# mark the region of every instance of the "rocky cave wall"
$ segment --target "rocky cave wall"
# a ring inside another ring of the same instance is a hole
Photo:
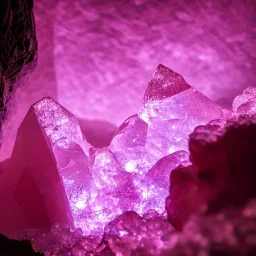
[[[45,96],[51,96],[76,115],[80,120],[88,140],[97,146],[108,144],[116,128],[124,119],[137,111],[148,81],[156,66],[161,63],[182,74],[189,83],[212,99],[225,106],[230,106],[234,97],[247,87],[255,85],[255,76],[253,72],[256,68],[255,44],[256,24],[256,4],[254,0],[220,1],[202,1],[202,0],[183,2],[171,0],[157,1],[158,0],[98,1],[93,0],[85,1],[43,0],[34,2],[34,9],[37,35],[39,43],[39,55],[37,68],[24,85],[17,92],[14,100],[16,107],[11,112],[3,130],[5,139],[1,150],[0,159],[4,159],[10,156],[17,128],[30,105]],[[10,24],[5,17],[2,24]],[[4,77],[7,77],[10,69],[6,69]],[[33,50],[33,37],[30,49]],[[1,40],[9,40],[7,36]],[[5,67],[9,62],[5,60]]]

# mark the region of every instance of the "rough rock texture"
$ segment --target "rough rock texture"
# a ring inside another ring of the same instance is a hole
[[[105,232],[104,240],[106,247],[100,248],[100,256],[115,255],[122,255],[126,256],[133,255],[157,256],[180,255],[188,256],[209,255],[230,255],[234,256],[243,255],[254,255],[256,251],[255,235],[256,231],[256,220],[255,209],[256,206],[255,201],[247,204],[244,209],[237,211],[233,210],[233,214],[230,214],[229,210],[214,215],[202,216],[198,216],[190,220],[184,228],[183,232],[175,232],[163,217],[156,214],[147,214],[142,218],[134,213],[125,213],[112,222],[106,227]]]
[[[189,146],[190,150],[190,159],[193,165],[186,167],[176,169],[171,173],[170,186],[170,194],[166,202],[169,220],[179,230],[192,214],[202,211],[213,212],[219,211],[227,206],[242,207],[251,198],[256,197],[256,192],[255,185],[256,175],[255,171],[256,167],[256,162],[255,158],[256,152],[255,146],[256,140],[256,120],[255,116],[241,116],[236,119],[228,121],[224,128],[217,125],[198,126],[190,136]]]
[[[36,229],[28,230],[25,236],[32,240],[33,247],[35,251],[39,251],[44,252],[44,256],[64,256],[68,255],[75,256],[85,256],[83,255],[94,256],[95,254],[95,250],[100,242],[93,237],[88,236],[84,236],[81,229],[70,229],[69,227],[56,225],[52,227],[50,232],[44,233],[40,230]]]
[[[55,35],[56,76],[58,89],[58,101],[64,106],[80,118],[105,120],[119,126],[124,119],[136,113],[146,87],[145,82],[151,75],[157,65],[161,63],[183,75],[186,81],[209,98],[230,107],[234,97],[249,86],[254,86],[255,80],[254,70],[256,69],[255,41],[256,27],[256,4],[254,0],[218,1],[194,0],[196,1],[158,0],[97,1],[91,0],[83,1],[59,0],[56,8]]]
[[[234,97],[247,87],[255,85],[255,75],[256,63],[255,59],[256,5],[254,0],[218,1],[197,0],[190,3],[174,0],[133,0],[121,1],[89,0],[85,2],[80,0],[41,0],[36,2],[34,8],[39,49],[38,66],[24,90],[20,90],[16,97],[17,108],[13,110],[10,122],[6,125],[5,146],[1,149],[0,157],[9,158],[14,144],[17,129],[29,108],[33,103],[44,97],[49,96],[56,100],[82,120],[89,124],[90,128],[86,126],[84,130],[88,138],[92,134],[91,141],[98,140],[102,137],[107,142],[102,144],[96,141],[95,145],[108,146],[115,127],[119,126],[126,118],[137,112],[146,87],[145,81],[149,80],[156,67],[160,62],[183,75],[187,82],[205,95],[223,105],[230,106]],[[100,136],[95,136],[94,129],[98,130],[99,123],[102,126]]]
[[[100,244],[92,237],[86,237],[82,235],[81,230],[77,229],[73,231],[67,228],[57,226],[52,228],[51,232],[46,234],[41,234],[36,230],[30,231],[29,237],[34,237],[33,242],[34,249],[44,252],[46,256],[60,256],[67,255],[78,256],[82,255],[99,256],[134,256],[167,256],[171,255],[178,256],[196,256],[200,255],[211,256],[248,256],[255,255],[256,251],[256,244],[255,240],[256,230],[256,200],[248,202],[242,209],[226,209],[216,214],[200,215],[194,217],[189,220],[184,227],[182,232],[177,232],[168,222],[165,215],[160,215],[154,211],[150,211],[142,216],[140,216],[135,212],[125,212],[107,225],[105,229],[104,237]]]
[[[1,133],[2,127],[6,114],[8,105],[13,91],[17,89],[15,88],[22,83],[28,72],[34,69],[36,63],[37,43],[35,31],[35,27],[33,13],[33,0],[15,0],[13,1],[8,0],[4,1],[1,1],[0,6],[0,135]],[[2,138],[0,138],[0,146],[2,143]]]
[[[13,96],[10,102],[10,107],[8,113],[8,117],[4,123],[2,131],[4,140],[0,152],[0,160],[10,157],[14,144],[18,128],[32,104],[33,104],[43,98],[49,96],[56,100],[56,93],[57,89],[55,81],[55,75],[53,51],[54,45],[54,29],[52,25],[55,18],[55,11],[56,0],[51,0],[49,1],[34,1],[34,6],[33,10],[35,18],[36,28],[36,36],[38,41],[37,64],[34,70],[22,84],[22,86],[16,87],[16,91]]]

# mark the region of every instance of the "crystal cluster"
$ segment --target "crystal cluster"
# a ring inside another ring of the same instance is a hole
[[[188,135],[197,125],[204,124],[213,119],[222,118],[224,114],[222,109],[207,98],[188,85],[180,75],[163,66],[159,65],[149,84],[144,97],[142,106],[137,115],[131,117],[120,126],[108,148],[92,148],[86,141],[75,117],[51,98],[46,98],[33,105],[20,126],[12,156],[6,164],[5,170],[2,175],[1,195],[6,194],[13,199],[16,208],[22,212],[25,219],[22,224],[29,227],[38,226],[49,229],[53,223],[75,227],[80,227],[86,235],[102,236],[104,226],[118,215],[128,210],[134,210],[141,215],[151,209],[164,213],[165,207],[164,201],[168,193],[168,177],[172,169],[188,161],[187,147]],[[35,217],[32,202],[40,209],[40,214]],[[30,203],[25,203],[25,198],[30,198]]]
[[[256,120],[253,114],[254,89],[250,88],[235,99],[233,112],[221,108],[186,83],[180,75],[160,64],[148,85],[142,105],[137,114],[127,119],[118,129],[109,147],[93,148],[86,140],[82,133],[77,119],[68,111],[50,98],[45,98],[32,106],[20,126],[11,158],[0,165],[0,205],[5,211],[0,212],[0,231],[10,235],[19,234],[24,236],[24,229],[32,230],[26,237],[32,238],[34,247],[51,255],[141,255],[167,255],[171,252],[178,255],[183,252],[188,255],[185,249],[198,252],[210,251],[215,236],[219,232],[219,213],[228,207],[236,207],[238,211],[238,218],[242,217],[241,211],[249,199],[256,197],[256,191],[254,187],[256,163],[254,157],[256,153],[253,146],[256,142]],[[228,224],[237,220],[227,215],[220,223],[227,225],[227,233],[223,234],[225,244],[225,235],[234,248],[241,243],[233,237],[233,226]],[[203,223],[197,225],[193,215],[204,214],[203,220],[207,223],[213,222],[218,231],[213,230],[206,223],[207,235],[200,230],[205,228]],[[251,115],[241,117],[240,109],[246,109]],[[193,237],[190,230],[195,230],[199,238]],[[175,229],[184,231],[179,234]],[[13,222],[9,226],[4,223]]]

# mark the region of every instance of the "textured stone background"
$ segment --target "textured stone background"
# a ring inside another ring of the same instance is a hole
[[[0,2],[0,146],[2,142],[2,138],[1,134],[2,126],[8,110],[8,104],[14,91],[17,87],[25,82],[25,78],[28,73],[34,69],[36,62],[37,45],[33,12],[33,0],[5,0]]]
[[[30,78],[16,94],[16,107],[9,116],[4,128],[5,140],[0,156],[5,159],[10,153],[16,130],[30,104],[45,96],[52,96],[81,119],[85,132],[91,136],[97,137],[98,132],[110,134],[125,119],[132,114],[136,113],[148,82],[157,65],[161,63],[173,69],[183,75],[187,82],[223,106],[230,106],[233,98],[245,88],[256,84],[255,78],[256,62],[256,0],[223,0],[213,1],[198,0],[194,1],[156,0],[89,0],[85,1],[77,0],[37,0],[35,4],[35,17],[39,49],[38,66]]]

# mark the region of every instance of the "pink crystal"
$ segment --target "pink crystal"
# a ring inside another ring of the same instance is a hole
[[[151,101],[162,100],[163,100],[170,97],[180,93],[185,90],[190,88],[190,87],[186,82],[182,76],[177,73],[176,73],[164,66],[160,64],[154,74],[148,85],[148,86],[144,95],[144,103]]]
[[[186,152],[189,134],[196,125],[207,123],[210,119],[217,119],[223,116],[223,109],[189,86],[181,76],[166,67],[159,65],[147,88],[139,115],[135,115],[127,119],[118,129],[111,143],[109,148],[105,147],[100,149],[90,148],[83,135],[77,119],[69,112],[50,98],[46,98],[33,105],[20,127],[12,157],[7,166],[3,176],[5,181],[10,180],[10,187],[3,186],[3,191],[8,193],[18,204],[31,222],[31,226],[41,226],[47,229],[54,223],[81,228],[85,235],[93,235],[99,238],[103,235],[104,226],[118,215],[128,210],[135,210],[138,214],[143,214],[152,208],[160,212],[164,211],[165,199],[168,194],[168,178],[173,169],[182,164],[187,164],[188,156]],[[33,220],[32,213],[34,208],[23,199],[33,194],[35,204],[42,208],[37,219]]]
[[[150,82],[144,97],[143,104],[139,112],[139,117],[148,124],[148,129],[146,150],[159,159],[167,155],[180,150],[187,150],[188,136],[196,126],[207,123],[212,120],[220,118],[224,116],[223,109],[203,95],[187,84],[185,80],[178,74],[162,65],[159,65]]]
[[[59,105],[50,98],[46,98],[32,106],[21,125],[19,129],[11,160],[7,164],[1,178],[1,196],[4,191],[24,211],[25,217],[24,223],[29,227],[40,227],[49,229],[52,223],[63,224],[73,226],[74,219],[79,213],[76,204],[87,190],[91,180],[88,165],[87,158],[82,148],[86,149],[86,145],[83,140],[82,134],[78,124],[73,115]]]
[[[226,114],[223,109],[187,84],[183,77],[163,65],[159,65],[148,85],[144,98],[143,103],[138,115],[133,116],[126,120],[119,128],[110,145],[110,148],[126,172],[133,172],[144,176],[147,172],[157,161],[163,157],[180,150],[188,150],[188,136],[197,125],[205,124],[214,119],[222,118]]]
[[[7,210],[0,213],[0,222],[1,232],[12,235],[14,231],[23,233],[25,228],[31,228],[34,247],[50,255],[71,253],[75,255],[89,254],[94,255],[145,255],[168,255],[173,252],[180,252],[184,245],[190,248],[186,241],[203,250],[212,251],[204,245],[217,238],[220,230],[209,230],[210,241],[194,224],[193,215],[222,212],[225,207],[230,205],[242,209],[249,199],[256,196],[254,185],[255,177],[254,170],[255,116],[240,116],[239,108],[250,103],[253,109],[254,93],[252,88],[236,99],[236,110],[232,113],[219,107],[187,84],[182,77],[164,66],[160,65],[154,75],[145,94],[144,101],[138,115],[131,116],[119,127],[109,147],[94,148],[89,145],[83,135],[77,119],[68,111],[50,98],[46,98],[32,106],[20,127],[11,159],[0,164],[0,207]],[[208,216],[204,217],[205,221],[219,227],[218,219],[214,214],[212,218]],[[231,239],[233,235],[231,227],[224,230],[222,239]],[[197,241],[189,230],[194,230],[203,240]],[[173,225],[176,229],[183,229],[183,233],[174,233]],[[165,208],[165,201],[169,220],[173,226],[168,223]],[[185,150],[189,141],[190,156]],[[228,219],[219,223],[230,225]],[[182,243],[177,242],[180,238],[185,239]],[[8,227],[7,222],[14,223]],[[36,226],[39,230],[37,234],[35,230]],[[199,223],[199,227],[205,228]],[[8,217],[7,211],[11,212]]]
[[[40,227],[49,230],[50,226],[55,223],[72,227],[80,227],[84,233],[94,235],[99,238],[103,235],[104,225],[126,210],[131,210],[137,202],[138,197],[133,184],[131,176],[123,170],[113,154],[108,148],[96,149],[89,149],[89,144],[85,141],[77,120],[74,116],[50,98],[46,98],[32,106],[20,127],[12,157],[6,165],[2,175],[1,194],[8,193],[8,197],[13,198],[24,212],[30,224],[24,223],[25,227]],[[35,209],[40,209],[39,214],[35,214]],[[90,151],[89,160],[87,155]]]
[[[92,234],[98,236],[102,236],[105,225],[115,218],[118,215],[125,211],[133,209],[134,204],[138,202],[138,196],[136,192],[132,181],[132,177],[122,169],[112,153],[108,148],[100,148],[102,149],[91,150],[90,155],[90,169],[92,174],[93,184],[91,188],[90,195],[88,202],[83,208],[84,223],[86,234]]]
[[[239,115],[244,114],[256,114],[256,88],[250,87],[243,91],[243,94],[240,95],[235,98],[233,102],[233,110],[239,114]]]
[[[148,125],[136,115],[134,115],[126,120],[118,129],[110,144],[110,148],[121,165],[125,171],[132,173],[138,173],[142,175],[144,171],[148,170],[152,164],[149,159],[146,158],[145,146],[146,146],[147,135]]]
[[[188,141],[189,135],[195,127],[201,124],[205,124],[214,119],[218,119],[222,120],[230,112],[223,109],[198,92],[186,83],[182,76],[163,66],[159,65],[149,84],[144,97],[143,104],[138,115],[133,116],[126,120],[119,128],[110,145],[110,148],[124,170],[130,173],[135,173],[133,178],[137,193],[140,195],[140,204],[135,206],[135,210],[141,214],[152,208],[157,210],[163,212],[165,199],[168,193],[168,177],[172,170],[183,162],[186,157],[188,156],[186,152],[180,154],[175,152],[188,149]],[[154,174],[160,172],[158,182]],[[160,159],[159,164],[155,163]]]
[[[168,195],[169,181],[169,177],[171,172],[180,165],[186,165],[188,162],[188,156],[189,154],[185,151],[180,151],[175,153],[174,153],[163,158],[158,161],[146,174],[143,179],[134,179],[137,192],[140,197],[140,203],[134,208],[138,214],[143,214],[152,209],[156,210],[157,212],[162,213],[165,211],[165,200]]]

